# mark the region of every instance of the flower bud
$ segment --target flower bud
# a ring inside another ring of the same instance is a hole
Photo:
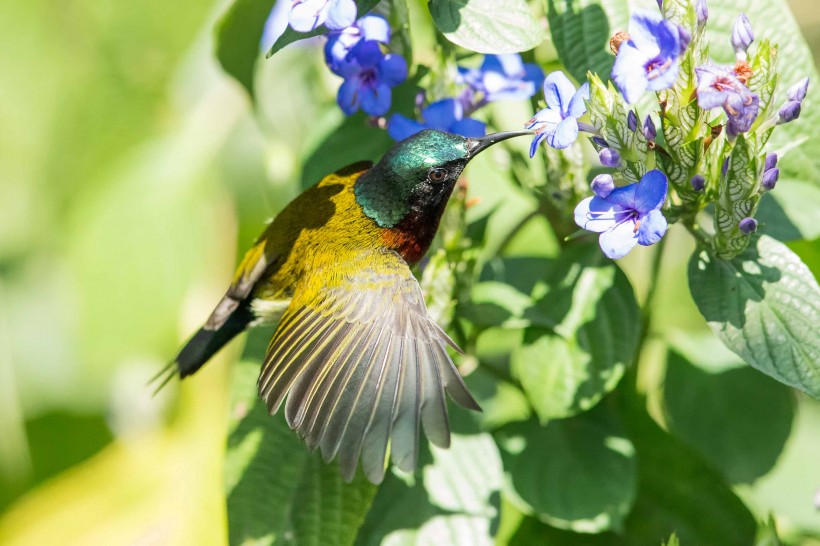
[[[806,97],[809,82],[809,78],[806,77],[796,83],[789,88],[786,92],[787,96],[790,101],[796,101],[801,102]]]
[[[697,24],[699,29],[704,27],[708,18],[708,8],[705,0],[696,0],[695,5],[695,9],[697,20]]]
[[[688,47],[691,42],[692,36],[688,29],[682,26],[678,25],[679,43],[679,53],[681,56],[684,55]]]
[[[738,227],[742,233],[747,234],[753,233],[757,230],[758,224],[757,220],[751,217],[746,217],[739,222]]]
[[[790,100],[783,105],[779,110],[779,118],[776,124],[788,123],[798,118],[801,112],[802,104],[800,101],[794,101]]]
[[[754,40],[754,33],[750,22],[745,14],[740,13],[735,23],[732,31],[731,40],[735,53],[738,58],[745,58],[748,48]]]
[[[657,0],[657,3],[660,10],[664,9],[663,8],[663,0]]]
[[[594,194],[601,198],[606,198],[615,188],[613,177],[608,174],[599,174],[594,177],[590,185],[590,187]]]
[[[594,136],[593,138],[592,136],[592,141],[596,144],[601,147],[608,148],[609,146],[607,141],[603,138],[599,136]]]
[[[628,114],[627,123],[628,127],[630,131],[635,132],[637,128],[638,121],[637,116],[634,111],[630,110]]]
[[[722,164],[721,171],[722,176],[725,177],[727,173],[729,165],[729,157],[726,157],[723,162]]]
[[[778,168],[772,168],[764,171],[762,182],[762,186],[765,191],[769,191],[773,189],[778,181],[780,172]]]
[[[691,178],[690,183],[693,189],[699,192],[704,190],[705,186],[705,177],[699,174],[696,174]]]
[[[618,167],[620,164],[620,155],[615,149],[609,148],[603,148],[599,153],[599,159],[602,165],[609,167]]]
[[[778,158],[776,153],[768,153],[765,159],[764,168],[764,172],[774,168],[777,164]]]
[[[647,115],[644,121],[643,126],[643,134],[647,140],[654,141],[657,135],[656,127],[653,121],[649,115]]]

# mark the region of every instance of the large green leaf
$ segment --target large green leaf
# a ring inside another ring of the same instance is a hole
[[[730,41],[732,27],[739,12],[746,13],[753,25],[756,36],[768,39],[778,47],[778,68],[781,78],[781,89],[774,101],[777,108],[785,99],[785,89],[807,75],[815,88],[820,83],[812,54],[802,35],[786,0],[738,0],[733,2],[710,2],[708,25],[711,55],[719,62],[734,64],[735,60]],[[820,141],[820,110],[814,106],[811,92],[803,105],[801,117],[797,121],[777,127],[768,146],[773,150],[789,147],[798,141],[806,140],[803,145],[788,152],[778,166],[785,175],[816,184],[820,177],[820,154],[818,148]]]
[[[816,220],[816,214],[820,207],[820,186],[816,185],[814,181],[803,181],[792,178],[785,178],[778,182],[776,189],[765,194],[762,198],[757,212],[755,216],[760,223],[760,231],[774,238],[784,242],[794,241],[803,239],[812,240],[820,237],[820,224]],[[792,161],[792,156],[787,155],[783,162],[787,163]]]
[[[216,28],[216,55],[224,70],[230,74],[242,84],[253,97],[254,93],[253,84],[255,68],[260,52],[260,43],[263,33],[265,23],[275,3],[275,0],[236,0],[219,21]]]
[[[580,532],[595,533],[609,529],[620,530],[634,499],[636,484],[636,467],[633,446],[605,407],[569,419],[553,421],[543,427],[534,420],[508,425],[495,432],[502,450],[502,458],[518,503],[526,510],[553,526]]]
[[[437,27],[450,41],[465,48],[482,53],[491,53],[495,54],[521,52],[534,48],[546,39],[545,31],[535,18],[525,0],[430,0],[430,12]]]
[[[679,536],[681,544],[712,544],[745,546],[753,543],[756,529],[755,518],[718,473],[708,465],[690,448],[661,428],[647,413],[645,399],[634,392],[634,388],[621,388],[618,393],[618,401],[623,412],[624,424],[634,445],[638,462],[638,489],[634,507],[625,524],[625,544],[638,546],[655,543],[674,532]],[[628,386],[632,383],[626,381],[621,385]]]
[[[503,480],[501,461],[495,442],[489,434],[479,433],[475,425],[463,410],[451,413],[453,428],[452,444],[449,449],[431,447],[432,453],[428,452],[426,443],[422,445],[421,470],[413,477],[405,476],[401,479],[394,473],[389,473],[380,489],[357,540],[358,545],[388,544],[395,546],[450,544],[456,546],[489,546],[495,543],[493,537],[499,514],[500,492]]]
[[[554,262],[545,279],[548,292],[536,302],[535,308],[526,314],[536,326],[530,328],[525,337],[525,344],[514,352],[511,360],[512,372],[520,382],[541,421],[569,416],[590,408],[617,385],[626,367],[634,360],[640,328],[639,310],[627,278],[614,262],[605,258],[595,243],[568,248]]]
[[[232,391],[232,415],[225,466],[230,544],[268,545],[294,541],[298,544],[333,545],[351,545],[375,495],[376,487],[368,482],[360,472],[350,484],[343,483],[337,464],[324,464],[318,452],[310,454],[304,445],[288,427],[282,415],[269,416],[264,403],[256,397],[256,380],[259,369],[257,360],[244,360],[235,366]],[[255,332],[256,341],[264,344],[264,332]]]
[[[795,409],[795,401],[790,389],[771,380],[745,366],[732,368],[711,374],[712,365],[707,363],[704,369],[696,362],[690,362],[678,353],[670,352],[667,361],[667,370],[664,382],[664,396],[670,430],[695,448],[732,483],[750,483],[771,470],[780,455],[789,436]]]
[[[282,35],[278,38],[267,54],[267,57],[270,57],[286,46],[297,41],[316,36],[324,35],[331,31],[322,25],[312,31],[303,33],[296,31],[289,26],[285,30]],[[357,10],[357,17],[359,18],[365,15],[377,5],[380,0],[356,0]]]
[[[569,73],[579,82],[586,81],[588,71],[597,73],[605,82],[609,77],[614,60],[608,45],[610,37],[615,32],[611,27],[606,13],[600,3],[578,0],[547,0],[549,26],[554,46],[562,63]]]
[[[820,288],[811,272],[787,246],[763,234],[739,256],[727,261],[716,257],[706,250],[694,253],[689,266],[689,284],[695,302],[712,329],[726,345],[752,366],[786,384],[801,389],[816,398],[820,397],[820,338],[817,334],[817,326],[820,321]]]

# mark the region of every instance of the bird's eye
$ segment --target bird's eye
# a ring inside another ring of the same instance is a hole
[[[443,168],[435,168],[430,171],[428,176],[430,181],[437,183],[443,182],[448,176],[448,171]]]

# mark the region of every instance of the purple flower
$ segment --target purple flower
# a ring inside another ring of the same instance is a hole
[[[749,47],[754,39],[754,35],[751,23],[744,13],[740,13],[737,18],[733,27],[731,38],[731,42],[738,59],[746,59],[746,54]]]
[[[341,30],[353,24],[356,19],[357,9],[355,0],[293,0],[288,22],[292,28],[299,32],[309,32],[324,24],[329,30]]]
[[[482,102],[492,102],[502,100],[519,100],[528,98],[534,95],[544,80],[544,75],[542,70],[538,65],[530,63],[523,63],[519,54],[506,54],[502,55],[486,55],[480,68],[476,69],[458,67],[460,82],[467,84],[472,91],[483,95]]]
[[[651,170],[644,175],[638,183],[616,188],[604,198],[598,195],[584,199],[578,204],[574,211],[575,221],[581,228],[600,233],[599,243],[605,255],[613,259],[621,258],[630,252],[636,244],[647,246],[658,242],[666,232],[667,222],[660,209],[665,201],[667,193],[667,178],[660,170]]]
[[[601,147],[609,147],[609,145],[607,141],[602,137],[598,136],[593,136],[591,140],[592,140],[592,142]]]
[[[362,41],[370,40],[385,44],[389,42],[391,34],[389,24],[384,17],[376,15],[365,15],[350,26],[340,31],[329,33],[327,42],[324,49],[325,61],[332,71],[337,74],[342,70],[341,65],[346,62],[353,48]]]
[[[705,25],[708,19],[708,8],[705,0],[696,0],[695,5],[695,9],[697,20],[698,29],[702,29]]]
[[[677,25],[664,19],[659,15],[650,12],[638,11],[630,18],[629,29],[629,39],[620,44],[616,60],[612,70],[611,76],[628,103],[635,103],[646,89],[656,91],[672,87],[676,81],[679,69],[678,57],[681,51],[681,36]]]
[[[699,106],[705,110],[722,107],[728,116],[727,133],[733,136],[749,130],[757,117],[759,109],[759,98],[737,79],[731,69],[713,65],[707,65],[695,68],[698,80],[697,93]]]
[[[634,132],[637,130],[637,126],[638,120],[637,116],[633,110],[628,111],[627,124],[630,131]]]
[[[377,41],[367,40],[356,45],[347,57],[346,61],[340,65],[338,74],[342,76],[345,80],[338,92],[337,101],[343,112],[348,115],[353,114],[360,108],[367,114],[375,116],[384,115],[389,110],[392,99],[392,88],[405,80],[407,76],[407,63],[400,55],[382,53]]]
[[[536,135],[532,142],[530,149],[530,157],[534,156],[538,145],[545,139],[551,147],[559,149],[566,148],[577,139],[579,129],[577,118],[581,117],[587,110],[584,101],[589,99],[589,86],[586,82],[577,90],[561,70],[548,75],[544,81],[543,89],[547,107],[541,110],[525,124],[526,128],[535,131]]]
[[[764,163],[764,172],[772,169],[776,166],[778,161],[778,157],[776,153],[770,153],[766,155]]]
[[[599,159],[602,165],[606,167],[619,167],[621,159],[620,155],[616,149],[610,148],[603,148],[599,153]]]
[[[801,102],[806,96],[810,78],[806,77],[794,84],[786,91],[787,97],[790,101],[794,101]]]
[[[615,188],[613,177],[608,174],[599,174],[594,177],[590,185],[590,188],[595,195],[601,198],[606,198]]]
[[[751,217],[746,217],[741,220],[738,225],[740,231],[745,234],[749,234],[757,231],[758,224],[757,220]]]
[[[400,114],[393,114],[390,118],[387,130],[390,136],[397,141],[407,138],[425,129],[435,129],[474,138],[485,135],[485,124],[479,121],[468,117],[463,117],[463,105],[455,99],[450,98],[437,101],[422,109],[421,114],[423,122],[412,120]]]
[[[690,183],[691,186],[694,190],[699,192],[704,190],[705,186],[705,178],[703,175],[697,174],[691,178]]]
[[[762,186],[765,191],[769,191],[774,189],[779,178],[780,172],[778,168],[771,168],[764,171],[762,182]]]
[[[650,141],[654,141],[657,135],[656,127],[651,117],[647,115],[644,121],[643,128],[643,133],[646,139]]]

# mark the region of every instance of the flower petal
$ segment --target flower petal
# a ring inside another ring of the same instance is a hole
[[[647,89],[654,91],[671,88],[675,83],[677,79],[679,71],[679,64],[677,60],[673,60],[670,65],[662,69],[658,69],[653,72],[653,78],[647,80]]]
[[[618,224],[611,229],[602,233],[599,238],[599,245],[606,256],[612,259],[618,259],[627,255],[634,247],[638,241],[638,237],[635,231],[635,222],[632,220],[627,220]]]
[[[388,124],[387,131],[390,137],[397,141],[403,140],[427,128],[426,126],[414,120],[412,120],[400,114],[393,114],[390,118]]]
[[[534,157],[538,146],[546,137],[546,133],[541,132],[541,133],[536,134],[531,143],[529,154],[530,158]]]
[[[665,234],[668,226],[667,221],[660,210],[655,209],[651,211],[645,216],[641,218],[641,223],[638,232],[638,243],[644,246],[649,246],[659,241]]]
[[[364,40],[355,45],[349,55],[353,60],[357,61],[360,66],[369,68],[370,67],[376,67],[383,58],[384,55],[378,42],[371,40]]]
[[[330,0],[329,7],[327,11],[327,18],[324,25],[331,30],[339,30],[344,29],[354,24],[357,14],[357,7],[354,0]]]
[[[451,125],[462,116],[462,108],[459,102],[451,98],[437,101],[424,108],[421,113],[425,122],[428,127],[437,129],[443,131],[448,131]]]
[[[576,91],[574,86],[562,71],[556,71],[549,74],[545,79],[543,88],[546,101],[549,108],[559,111],[563,117],[566,115],[569,104]]]
[[[629,36],[635,47],[641,51],[648,59],[656,56],[661,52],[659,31],[663,25],[664,20],[662,16],[655,12],[644,10],[635,10],[630,19],[628,28]]]
[[[624,209],[618,205],[614,205],[606,200],[596,196],[583,199],[577,206],[574,211],[574,219],[576,224],[583,229],[595,232],[603,232],[614,227],[620,221],[624,220]]]
[[[627,210],[635,210],[635,195],[637,184],[630,184],[625,186],[615,188],[607,197],[606,200],[613,205],[617,205]]]
[[[324,23],[328,14],[328,0],[306,0],[293,5],[288,18],[289,24],[293,29],[299,32],[308,32],[313,30]]]
[[[374,40],[385,44],[389,42],[391,34],[389,24],[385,18],[379,15],[370,14],[359,19],[355,24],[360,30],[362,39],[367,40]]]
[[[555,130],[547,135],[547,143],[554,148],[561,149],[567,148],[569,146],[577,139],[578,133],[578,124],[575,118],[569,117],[560,122],[556,127]]]
[[[484,123],[478,120],[471,118],[464,118],[453,123],[449,128],[449,132],[471,138],[477,138],[486,135],[486,127]]]
[[[590,99],[589,83],[584,83],[573,96],[568,107],[568,115],[575,118],[580,117],[586,112],[586,106],[585,101]]]
[[[343,82],[339,89],[337,96],[337,101],[341,110],[347,115],[350,115],[356,112],[359,108],[360,101],[359,84],[358,79],[348,79]]]
[[[644,66],[649,59],[630,42],[622,42],[612,70],[611,75],[617,86],[628,103],[633,103],[637,101],[645,90],[648,83]]]
[[[666,199],[668,187],[667,177],[659,170],[655,169],[646,173],[641,179],[636,188],[633,208],[641,215],[648,214],[650,211],[661,208]]]
[[[391,87],[395,86],[406,80],[408,72],[407,62],[401,55],[393,54],[386,54],[379,62],[378,67],[379,79]]]
[[[379,116],[386,114],[390,108],[392,97],[392,92],[390,87],[385,83],[380,83],[375,86],[363,86],[360,91],[361,99],[361,107],[364,112],[370,115]]]
[[[556,110],[548,108],[544,108],[536,113],[534,117],[525,124],[525,128],[542,132],[549,133],[554,131],[556,127],[562,120],[560,113]]]

